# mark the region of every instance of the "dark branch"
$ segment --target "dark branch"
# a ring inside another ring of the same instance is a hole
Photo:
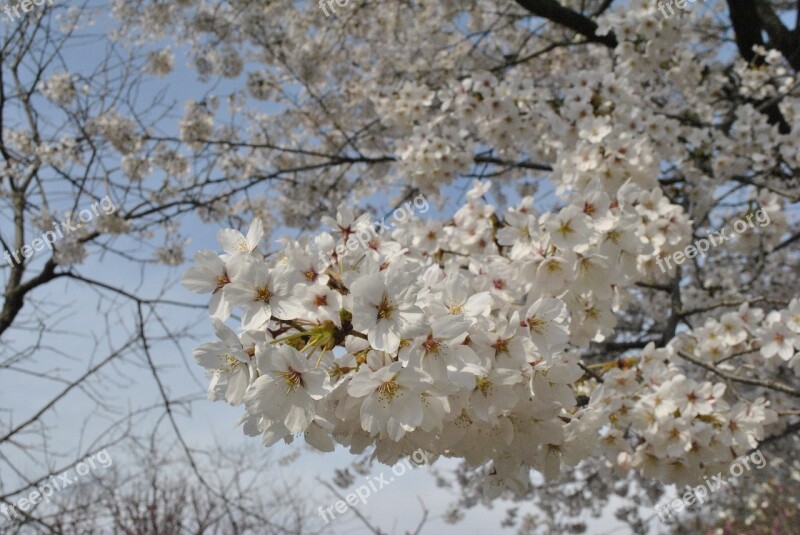
[[[597,35],[597,24],[590,18],[561,5],[555,0],[516,0],[517,3],[536,16],[541,17],[570,29],[583,36],[590,42],[602,44],[610,48],[615,48],[618,43],[616,37],[611,33],[604,36]]]

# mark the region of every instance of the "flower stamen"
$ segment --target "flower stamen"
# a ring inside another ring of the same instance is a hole
[[[272,294],[267,286],[263,286],[256,289],[256,301],[259,301],[267,303],[270,301]]]
[[[377,319],[393,319],[396,307],[392,304],[387,295],[384,294],[378,306]]]

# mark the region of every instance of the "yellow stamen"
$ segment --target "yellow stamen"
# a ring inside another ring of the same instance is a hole
[[[290,368],[289,370],[279,373],[284,379],[287,386],[287,394],[296,390],[298,386],[303,386],[302,374]]]
[[[267,303],[270,301],[272,295],[267,285],[256,289],[256,301],[261,301]]]
[[[378,319],[392,319],[394,315],[395,306],[393,306],[388,297],[384,294],[380,303],[378,307],[378,313],[377,315]]]

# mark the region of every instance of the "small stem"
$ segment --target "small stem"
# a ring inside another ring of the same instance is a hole
[[[297,330],[301,332],[305,332],[305,329],[301,326],[297,320],[291,320],[286,322],[287,323],[291,326]]]

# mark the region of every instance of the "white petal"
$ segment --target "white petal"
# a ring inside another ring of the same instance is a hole
[[[298,389],[291,397],[289,411],[284,420],[284,424],[288,430],[294,433],[304,432],[312,421],[315,413],[315,407],[313,402],[302,389]]]
[[[394,325],[390,320],[380,320],[374,328],[369,331],[368,335],[368,339],[371,345],[376,349],[389,353],[393,353],[398,350],[400,342],[400,337],[393,331]]]
[[[333,452],[335,448],[334,442],[329,434],[318,424],[316,422],[312,422],[305,432],[304,436],[307,443],[316,449],[322,452]]]
[[[369,372],[362,371],[358,373],[353,377],[348,385],[348,394],[356,398],[366,396],[374,392],[381,383],[380,381],[373,378]]]
[[[225,253],[233,255],[249,252],[247,248],[247,241],[244,235],[239,231],[232,229],[220,229],[217,234],[217,240]]]
[[[263,221],[259,218],[255,218],[251,223],[246,238],[249,249],[251,251],[255,250],[263,237],[264,233]]]

